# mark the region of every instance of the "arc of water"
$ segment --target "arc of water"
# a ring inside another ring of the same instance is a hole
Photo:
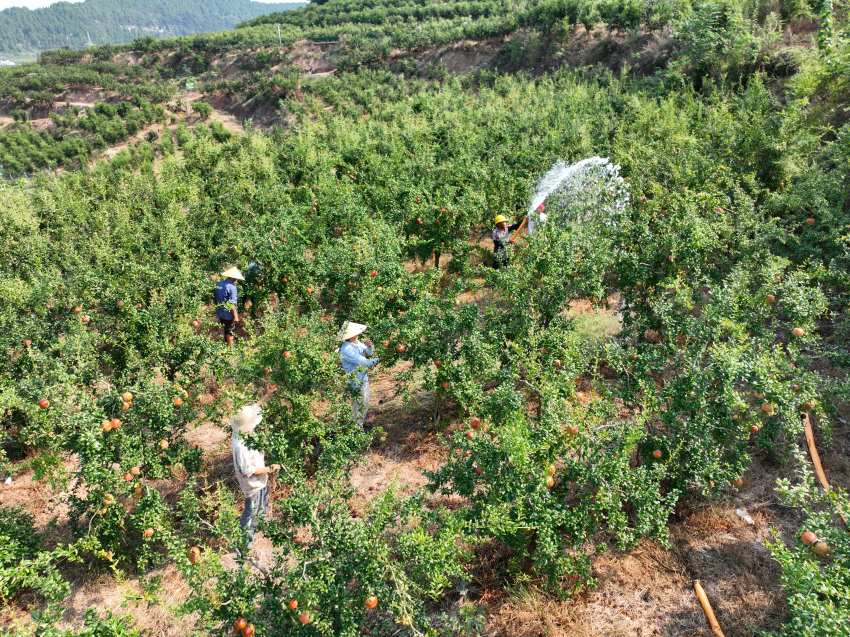
[[[556,162],[552,168],[539,180],[528,208],[529,222],[529,232],[533,233],[536,227],[546,220],[546,212],[542,217],[538,210],[539,206],[546,201],[553,192],[575,180],[590,170],[598,168],[612,178],[619,179],[619,167],[611,163],[609,159],[597,156],[593,156],[571,164],[561,161]]]

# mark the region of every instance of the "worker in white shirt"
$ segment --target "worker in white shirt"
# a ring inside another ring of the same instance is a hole
[[[370,340],[360,341],[359,336],[368,329],[366,325],[361,324],[350,321],[346,321],[339,332],[338,339],[341,343],[339,350],[341,366],[347,377],[347,387],[352,397],[352,412],[355,422],[362,426],[365,422],[368,414],[370,398],[368,371],[380,362],[378,358],[372,358],[374,351],[374,346]]]
[[[247,446],[241,435],[251,435],[262,420],[262,410],[258,404],[250,404],[241,408],[237,414],[230,421],[232,429],[232,450],[235,473],[241,490],[245,498],[245,504],[240,520],[240,524],[247,537],[247,548],[250,549],[257,526],[268,510],[269,503],[268,484],[268,476],[278,471],[281,466],[274,464],[267,467],[265,463],[264,454]]]

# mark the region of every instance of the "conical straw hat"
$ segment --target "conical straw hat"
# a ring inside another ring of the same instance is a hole
[[[235,267],[230,267],[225,270],[221,272],[221,276],[228,278],[232,278],[241,281],[245,280],[243,275],[239,269]]]
[[[343,325],[339,333],[338,338],[339,341],[345,341],[351,338],[359,335],[366,331],[367,326],[356,322],[346,321]]]
[[[231,425],[235,431],[241,431],[247,427],[259,425],[262,419],[262,411],[261,406],[255,403],[243,406],[231,420]]]

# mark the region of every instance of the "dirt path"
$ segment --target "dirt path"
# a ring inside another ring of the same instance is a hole
[[[166,124],[162,122],[156,122],[144,128],[125,140],[107,148],[91,157],[89,164],[91,166],[104,159],[108,160],[112,159],[125,150],[145,140],[150,133],[155,132],[158,138],[167,130],[173,130],[175,126]],[[194,124],[203,123],[192,110],[192,105],[197,101],[205,99],[205,95],[198,91],[184,93],[177,98],[176,106],[173,111],[166,111],[166,120],[173,117],[178,121]],[[235,116],[211,105],[212,111],[205,123],[219,122],[224,129],[232,134],[241,135],[246,131],[243,125]],[[63,107],[74,107],[85,109],[93,107],[97,102],[77,99],[70,101],[58,101],[57,105]],[[53,122],[49,117],[33,119],[28,122],[33,129],[43,131],[53,126]],[[0,130],[13,123],[13,118],[5,116],[0,116]],[[56,172],[62,172],[61,168]]]
[[[165,129],[164,123],[154,123],[140,130],[132,136],[120,143],[105,149],[100,155],[95,157],[93,161],[95,163],[100,159],[112,159],[124,150],[145,140],[150,133],[156,133],[158,139]]]
[[[350,479],[356,494],[351,504],[354,510],[362,512],[369,500],[392,486],[399,494],[410,494],[428,483],[423,471],[437,469],[445,460],[445,449],[433,420],[434,396],[423,392],[413,395],[407,404],[398,394],[398,375],[412,366],[406,362],[391,369],[379,370],[370,380],[372,396],[371,426],[380,427],[385,433],[385,438],[379,445],[368,451],[364,459],[352,471]]]
[[[147,136],[154,132],[159,140],[165,132],[172,132],[177,125],[167,125],[162,122],[156,122],[140,130],[132,136],[122,142],[107,148],[99,154],[94,156],[89,164],[93,165],[104,159],[108,160],[113,158],[123,151],[146,140]],[[177,120],[195,124],[202,123],[200,119],[193,115],[191,105],[205,96],[198,92],[187,92],[178,102],[180,109],[175,112],[166,112],[166,119],[172,116],[176,116]],[[230,133],[238,135],[245,132],[243,125],[233,116],[223,111],[214,108],[206,122],[218,122]]]
[[[152,571],[142,577],[130,577],[118,579],[105,572],[92,580],[88,571],[83,571],[72,585],[72,591],[64,604],[65,612],[59,629],[75,629],[82,625],[85,611],[90,608],[96,608],[99,612],[109,611],[118,616],[129,615],[134,619],[136,628],[144,634],[153,637],[165,637],[169,635],[193,635],[197,618],[194,613],[183,617],[177,612],[179,605],[187,600],[191,590],[179,572],[172,564]]]
[[[110,147],[94,158],[92,163],[105,159],[112,159],[124,150],[145,140],[150,133],[156,133],[158,139],[167,131],[172,132],[175,127],[158,122],[144,128],[123,142]],[[236,135],[244,133],[244,127],[235,117],[223,111],[213,108],[207,122],[218,122],[229,132]],[[187,121],[192,119],[192,112],[191,105],[205,96],[198,92],[185,93],[179,102],[183,109],[174,113],[180,121]],[[193,123],[200,123],[199,119],[195,118]]]

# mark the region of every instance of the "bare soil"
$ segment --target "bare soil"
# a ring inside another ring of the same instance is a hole
[[[207,101],[212,107],[212,112],[208,120],[210,122],[220,122],[226,131],[236,134],[240,134],[244,132],[244,128],[240,120],[232,114],[216,107],[216,104],[205,95],[199,92],[188,92],[183,95],[182,102],[186,116],[191,115],[191,107],[194,102],[201,100]]]
[[[477,69],[490,67],[493,63],[505,42],[505,38],[494,38],[489,40],[477,41],[463,41],[443,46],[418,51],[412,54],[408,51],[396,50],[390,54],[390,64],[398,60],[410,58],[414,60],[420,73],[431,67],[441,66],[450,73],[458,74],[467,73]]]
[[[304,40],[295,43],[289,53],[289,58],[293,61],[294,65],[306,74],[327,74],[336,70],[330,59],[331,54],[335,53],[339,47],[336,45],[322,45]],[[272,70],[279,70],[284,65],[279,65]]]
[[[439,438],[438,428],[449,425],[444,421],[438,425],[434,420],[437,397],[422,392],[412,396],[408,402],[396,393],[398,372],[409,370],[410,363],[405,363],[388,370],[381,370],[373,375],[370,381],[372,396],[372,415],[368,425],[382,428],[386,435],[382,443],[368,452],[364,461],[353,470],[350,479],[356,495],[351,502],[352,509],[360,512],[368,501],[388,488],[393,488],[398,494],[409,494],[424,486],[428,481],[423,472],[436,470],[445,460],[445,449]]]
[[[113,98],[117,95],[116,94],[95,86],[76,86],[70,88],[56,98],[55,103],[60,106],[69,103],[73,106],[88,107],[92,106],[99,102],[103,102]]]
[[[23,508],[33,516],[36,528],[42,531],[47,530],[50,525],[56,526],[66,524],[68,510],[66,505],[62,503],[61,494],[54,493],[46,481],[35,480],[33,470],[29,469],[14,476],[12,483],[7,485],[0,485],[0,506]],[[68,465],[72,464],[69,460]]]
[[[134,619],[136,627],[144,634],[153,636],[188,635],[195,627],[196,615],[180,615],[177,607],[188,598],[190,590],[183,578],[173,565],[151,571],[144,578],[132,577],[118,579],[107,573],[101,573],[93,578],[82,572],[73,585],[71,594],[65,603],[66,610],[60,628],[73,629],[82,625],[85,611],[90,608],[111,612],[116,615],[129,615]]]

